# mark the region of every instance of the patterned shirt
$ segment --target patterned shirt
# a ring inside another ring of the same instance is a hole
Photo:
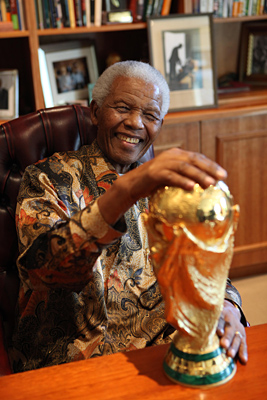
[[[26,168],[19,194],[16,218],[20,255],[18,259],[18,266],[21,282],[18,309],[18,318],[10,354],[10,359],[14,372],[24,371],[87,358],[169,342],[174,329],[167,324],[164,318],[164,305],[149,257],[149,249],[147,235],[144,223],[144,214],[148,205],[148,199],[141,199],[128,210],[123,217],[112,227],[105,222],[98,209],[97,198],[107,191],[118,176],[114,168],[103,155],[95,141],[91,146],[83,146],[79,151],[59,153]],[[132,168],[139,167],[137,162]]]

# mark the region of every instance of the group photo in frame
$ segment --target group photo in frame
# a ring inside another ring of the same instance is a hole
[[[209,13],[205,14],[172,14],[167,16],[151,17],[147,19],[149,43],[150,64],[160,71],[165,78],[170,88],[170,104],[169,111],[192,110],[192,109],[217,107],[217,87],[215,67],[215,60],[213,40],[213,27],[212,14]]]
[[[74,41],[72,42],[55,43],[41,46],[38,50],[40,73],[45,105],[47,108],[59,105],[76,103],[82,101],[88,100],[88,83],[95,83],[99,76],[95,48],[94,44],[89,42]]]
[[[239,64],[239,80],[245,82],[257,85],[267,85],[267,27],[266,22],[251,22],[249,23],[243,23],[241,31],[240,57]]]
[[[0,119],[13,119],[18,117],[19,104],[19,88],[18,84],[19,84],[18,70],[14,70],[10,69],[11,70],[0,70]]]

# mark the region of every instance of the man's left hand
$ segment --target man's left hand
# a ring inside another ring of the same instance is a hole
[[[242,364],[246,364],[248,360],[248,356],[246,338],[246,334],[244,326],[240,323],[240,312],[230,301],[224,300],[224,307],[219,320],[217,329],[217,333],[220,338],[220,345],[226,349],[226,353],[228,356],[233,358],[237,355],[239,359]]]

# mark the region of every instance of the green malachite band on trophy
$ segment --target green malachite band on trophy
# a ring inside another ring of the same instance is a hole
[[[193,361],[197,362],[204,361],[212,359],[216,357],[222,353],[222,351],[220,347],[215,350],[212,352],[204,354],[192,354],[183,352],[177,349],[173,343],[171,343],[171,349],[170,349],[173,354],[178,357],[184,359],[188,361]]]
[[[222,381],[226,379],[233,373],[235,366],[233,359],[232,361],[227,368],[220,372],[216,373],[212,375],[196,376],[184,374],[178,372],[172,369],[164,362],[163,367],[166,374],[173,380],[177,382],[179,382],[186,385],[196,386],[207,385],[212,385]]]

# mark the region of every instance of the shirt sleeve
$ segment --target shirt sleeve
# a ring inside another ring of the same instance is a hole
[[[242,301],[241,296],[237,289],[236,289],[234,285],[232,285],[231,281],[228,277],[226,284],[225,297],[225,299],[229,301],[233,304],[239,309],[241,316],[241,322],[245,327],[249,326],[249,323],[247,321],[242,308]]]
[[[57,196],[57,192],[45,174],[34,174],[34,166],[30,169],[26,170],[20,194],[16,212],[16,222],[19,241],[20,255],[18,259],[18,265],[20,276],[24,285],[33,290],[41,290],[61,288],[68,289],[72,291],[80,291],[89,281],[92,275],[92,269],[103,248],[112,244],[125,233],[126,227],[124,219],[115,228],[108,225],[103,218],[98,207],[97,199],[93,200],[90,204],[76,212],[71,212],[64,202]]]

